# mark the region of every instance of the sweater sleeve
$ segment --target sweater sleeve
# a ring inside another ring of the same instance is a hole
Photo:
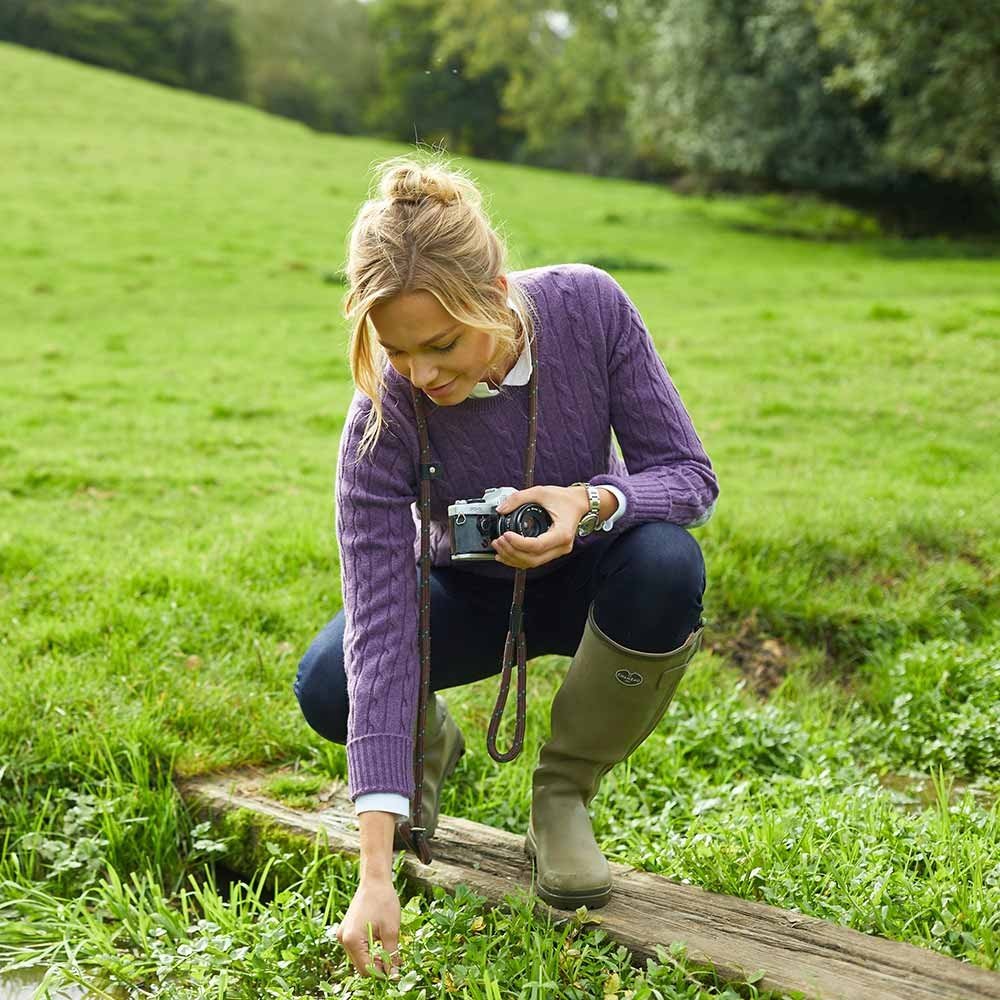
[[[419,681],[417,565],[414,553],[416,530],[410,506],[417,500],[418,450],[412,416],[387,397],[383,404],[384,423],[374,448],[359,460],[356,451],[373,403],[356,390],[341,437],[336,479],[336,524],[345,617],[344,660],[349,702],[347,750],[350,799],[369,792],[392,792],[410,798],[413,791],[413,748]]]
[[[639,312],[615,279],[599,268],[586,269],[597,286],[596,295],[605,327],[611,420],[628,475],[602,474],[588,480],[594,485],[616,486],[627,497],[626,511],[614,526],[620,531],[642,522],[666,521],[689,527],[703,524],[710,517],[720,490],[710,461]]]

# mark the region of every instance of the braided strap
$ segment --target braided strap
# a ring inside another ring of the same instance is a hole
[[[410,383],[420,442],[420,477],[421,567],[419,643],[421,667],[414,750],[414,796],[410,819],[397,825],[400,839],[425,865],[433,860],[423,824],[423,807],[422,798],[425,720],[429,695],[430,657],[430,480],[441,474],[440,466],[431,462],[427,423],[420,392]],[[521,752],[526,724],[526,642],[523,627],[522,605],[527,571],[516,569],[509,627],[504,649],[501,683],[487,736],[487,749],[493,759],[502,763],[515,759]],[[525,465],[525,490],[533,485],[536,442],[538,362],[536,341],[533,336],[530,340],[532,371],[529,387],[530,392],[527,449]],[[496,738],[508,696],[511,671],[515,662],[518,668],[515,731],[510,749],[505,754],[497,751]]]
[[[509,631],[506,638],[500,687],[488,730],[487,749],[491,757],[499,763],[509,762],[517,758],[522,750],[526,719],[526,646],[521,605],[525,580],[525,569],[517,569],[515,576],[513,605],[511,610]],[[518,673],[515,731],[511,746],[505,754],[497,751],[496,738],[507,700],[513,663],[512,653],[515,648]]]
[[[410,820],[399,824],[399,833],[406,846],[415,853],[423,864],[430,864],[433,859],[425,834],[422,799],[424,742],[427,703],[429,698],[430,658],[430,479],[440,475],[440,468],[431,463],[426,418],[419,395],[411,384],[420,440],[420,484],[421,566],[419,645],[421,667],[414,751],[414,796]]]

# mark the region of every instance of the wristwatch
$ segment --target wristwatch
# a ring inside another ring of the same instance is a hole
[[[586,488],[590,504],[590,509],[581,519],[577,528],[577,535],[581,537],[586,536],[599,529],[603,524],[600,515],[600,498],[596,487],[586,482],[575,482],[570,486],[582,486]]]

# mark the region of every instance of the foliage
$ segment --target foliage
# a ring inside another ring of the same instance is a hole
[[[364,130],[365,108],[378,85],[378,75],[372,55],[374,42],[366,8],[355,0],[298,0],[294,4],[278,0],[230,0],[237,12],[238,27],[247,66],[247,101],[268,111],[305,122],[315,129],[351,134]]]
[[[241,100],[324,131],[370,135],[445,148],[454,153],[601,175],[672,181],[680,191],[811,192],[878,216],[883,227],[911,235],[1000,229],[1000,28],[994,0],[887,0],[621,0],[597,4],[584,0],[541,5],[529,0],[212,0],[11,0],[0,8],[0,37],[149,78]]]
[[[876,117],[857,115],[847,97],[827,92],[822,79],[833,67],[831,55],[819,48],[808,0],[701,0],[697,3],[667,0],[656,22],[650,59],[638,78],[629,112],[630,124],[646,146],[658,146],[658,156],[692,171],[737,179],[765,178],[779,184],[829,191],[866,185],[883,173],[879,149],[881,127]]]
[[[485,78],[500,73],[504,82],[501,97],[504,122],[524,135],[516,159],[599,174],[624,172],[635,156],[624,122],[628,99],[627,73],[638,61],[640,39],[636,35],[636,23],[615,6],[576,1],[545,9],[530,0],[500,2],[493,0],[447,0],[439,6],[436,25],[440,35],[436,54],[445,59],[463,56],[467,75]]]
[[[941,637],[904,650],[893,656],[879,656],[870,665],[868,699],[880,709],[886,728],[869,754],[883,754],[888,765],[922,769],[940,767],[957,774],[989,774],[1000,776],[1000,640],[982,645],[970,644],[960,638]]]
[[[244,95],[243,54],[236,37],[233,10],[225,0],[22,0],[6,0],[0,7],[0,38],[171,85],[236,99]]]
[[[468,56],[464,50],[448,51],[442,48],[436,14],[440,5],[434,0],[377,0],[371,6],[372,28],[377,39],[376,56],[381,86],[379,95],[368,106],[368,125],[377,134],[402,140],[446,146],[451,152],[494,158],[506,158],[510,154],[514,138],[509,122],[499,110],[499,95],[506,74],[502,68],[479,74],[469,73],[466,63]]]
[[[859,108],[879,107],[889,124],[883,153],[899,167],[950,180],[983,181],[1000,187],[1000,15],[995,0],[876,0],[814,0],[821,45],[837,49],[840,54],[827,80],[832,91],[852,94]]]

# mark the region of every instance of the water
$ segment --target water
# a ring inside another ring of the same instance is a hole
[[[0,974],[0,1000],[34,1000],[38,986],[41,982],[45,973],[44,969],[31,970],[27,969],[7,974]],[[67,987],[60,990],[52,990],[47,994],[48,1000],[86,1000],[86,995],[80,987]]]

